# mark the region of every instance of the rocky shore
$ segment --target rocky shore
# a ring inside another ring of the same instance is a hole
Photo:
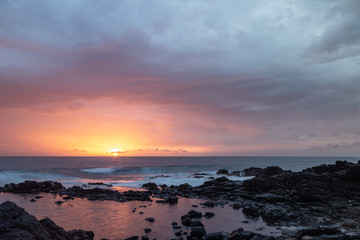
[[[308,240],[313,239],[317,240],[334,239],[345,240],[360,239],[360,163],[351,163],[344,161],[338,161],[334,164],[317,166],[298,172],[285,171],[276,166],[264,168],[249,168],[242,171],[229,172],[225,169],[218,170],[220,177],[215,179],[210,179],[202,185],[195,187],[185,184],[177,186],[157,185],[153,182],[142,185],[148,191],[131,191],[121,192],[97,187],[93,188],[72,187],[66,189],[59,183],[49,181],[43,182],[28,181],[17,184],[6,184],[0,191],[4,192],[36,194],[42,192],[46,192],[62,196],[64,200],[74,198],[85,198],[89,200],[109,200],[123,202],[135,200],[144,201],[155,201],[160,204],[177,204],[179,197],[204,199],[203,207],[210,210],[204,213],[193,210],[179,217],[180,223],[174,222],[171,227],[178,230],[174,239],[205,239],[210,240],[225,239],[234,240],[241,239],[262,240],[269,239]],[[262,218],[268,225],[282,227],[301,227],[302,229],[295,232],[284,230],[283,236],[266,236],[239,228],[230,233],[220,232],[212,233],[210,229],[205,229],[201,221],[203,217],[209,218],[213,217],[210,209],[222,205],[228,205],[240,210],[250,219]],[[243,176],[255,176],[250,179],[242,182],[229,180],[226,176],[232,175]],[[181,225],[190,227],[191,231],[187,232],[181,230]],[[145,235],[140,234],[141,239],[150,239]],[[127,239],[138,239],[137,235]],[[207,177],[205,175],[195,177]]]
[[[51,219],[47,218],[42,219],[38,221],[36,218],[28,213],[22,208],[18,206],[14,203],[8,201],[0,204],[0,240],[70,240],[94,240],[94,233],[90,231],[78,230],[72,230],[67,232],[62,228],[55,224]]]

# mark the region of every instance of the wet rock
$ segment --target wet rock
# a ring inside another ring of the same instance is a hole
[[[191,226],[204,226],[202,222],[200,220],[194,219],[192,220],[191,221]]]
[[[206,235],[206,231],[204,227],[202,226],[195,226],[191,228],[191,232],[190,233],[191,237],[196,237],[201,239],[202,237]]]
[[[174,196],[169,196],[165,198],[165,202],[171,204],[177,204],[178,202],[178,197]]]
[[[206,234],[204,238],[206,240],[223,240],[224,238],[224,236],[222,232],[216,232],[214,233]]]
[[[202,218],[202,213],[198,211],[194,210],[190,210],[187,214],[192,218]]]
[[[204,203],[199,203],[202,205],[206,207],[210,207],[211,208],[215,206],[215,203],[210,201],[208,201]]]
[[[123,240],[137,240],[140,238],[137,236],[132,236],[130,237],[129,237]]]
[[[305,229],[301,230],[296,233],[295,238],[301,238],[305,236],[309,236],[314,237],[312,236],[330,235],[335,235],[341,233],[341,231],[337,228],[332,228],[316,227],[318,228],[313,228]]]
[[[254,167],[249,167],[251,168],[247,168],[242,171],[242,175],[245,176],[255,176],[260,175],[261,171],[262,173],[262,168]]]
[[[144,184],[143,183],[142,188],[144,188],[151,191],[155,191],[159,190],[157,184],[156,184],[152,182],[149,182]]]
[[[191,224],[191,218],[188,216],[181,219],[182,224],[186,226],[190,226]]]
[[[258,218],[259,216],[259,208],[257,207],[253,204],[249,204],[245,206],[242,211],[245,215],[253,218]]]
[[[242,206],[243,205],[239,203],[235,203],[232,205],[233,209],[240,209]]]
[[[72,230],[67,232],[73,240],[93,240],[94,238],[94,233],[91,231],[86,231],[79,229],[81,230]],[[54,237],[53,239],[55,239]]]
[[[102,182],[89,182],[88,185],[104,186],[110,187],[113,185],[109,184],[106,184]]]
[[[156,220],[152,217],[147,217],[149,218],[145,218],[145,220],[150,222],[154,222]]]
[[[204,216],[206,217],[204,218],[211,218],[215,216],[215,213],[211,212],[206,212]]]
[[[216,174],[229,174],[229,171],[226,169],[221,169],[217,171]]]
[[[14,203],[8,201],[0,204],[0,227],[1,231],[0,238],[1,240],[18,239],[26,239],[49,240],[67,240],[78,239],[71,236],[71,235],[62,228],[56,225],[51,219],[47,218],[43,219],[39,221],[33,216],[26,212],[23,208],[19,207]],[[79,238],[79,240],[92,240],[94,236],[92,233],[92,236],[88,236],[87,238]]]
[[[35,181],[24,181],[24,182],[16,184],[12,183],[8,184],[5,185],[2,191],[4,192],[19,193],[35,194],[43,192],[48,192],[55,191],[60,189],[64,189],[63,185],[60,183],[52,181],[37,182]]]
[[[243,238],[247,240],[247,239],[251,239],[255,234],[253,232],[249,231],[241,231],[240,234]]]

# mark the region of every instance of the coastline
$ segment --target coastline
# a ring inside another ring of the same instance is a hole
[[[177,212],[169,207],[170,215],[175,215],[176,223],[183,229],[182,236],[189,239],[188,235],[195,226],[185,226],[192,223],[192,218],[186,214],[191,210],[206,212],[218,211],[210,221],[222,222],[220,212],[230,210],[234,212],[243,214],[246,218],[236,222],[237,228],[218,231],[207,225],[205,216],[201,218],[204,223],[207,234],[219,232],[223,235],[223,239],[230,239],[238,233],[231,232],[239,227],[247,228],[249,220],[254,222],[263,220],[267,225],[261,230],[252,229],[254,234],[260,239],[285,239],[291,237],[302,239],[307,236],[317,239],[359,239],[359,226],[357,213],[360,209],[360,198],[359,163],[351,163],[343,161],[339,161],[334,164],[320,166],[306,169],[301,172],[285,171],[278,167],[269,167],[264,169],[256,168],[246,169],[239,174],[256,176],[243,182],[229,180],[225,177],[221,177],[205,182],[202,186],[192,187],[187,184],[176,186],[159,186],[150,183],[145,185],[146,191],[129,191],[121,193],[108,189],[94,188],[85,190],[78,187],[65,189],[56,184],[44,189],[19,185],[5,185],[2,191],[24,194],[22,191],[28,190],[36,194],[40,192],[49,192],[56,196],[56,200],[65,202],[56,207],[62,207],[70,203],[66,201],[87,201],[93,204],[113,202],[120,205],[125,202],[136,203],[132,209],[128,207],[128,212],[139,213],[140,205],[139,199],[144,204],[152,204],[146,206],[146,210],[154,208],[155,216],[145,215],[146,211],[142,209],[145,214],[137,214],[135,218],[148,224],[142,217],[155,217],[156,224],[162,216],[156,216],[156,211],[161,208],[173,206],[182,210]],[[155,237],[155,227],[151,233],[136,232],[132,235]],[[175,235],[170,219],[167,219],[168,228],[173,232],[173,239],[182,239]],[[184,199],[190,199],[198,203],[189,205],[184,204]],[[69,197],[68,199],[58,200],[62,197]],[[182,220],[186,218],[190,218],[190,222]],[[223,215],[232,215],[230,211]],[[166,224],[161,227],[166,229]],[[32,200],[27,198],[26,202]],[[40,198],[39,203],[44,199]],[[31,204],[38,204],[36,201]],[[224,175],[225,170],[221,170]],[[157,210],[155,206],[160,206]],[[279,231],[274,234],[275,230]]]

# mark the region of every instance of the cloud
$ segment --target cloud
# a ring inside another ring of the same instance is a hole
[[[360,5],[359,1],[353,0],[348,1],[342,1],[332,5],[332,7],[326,12],[328,24],[326,24],[321,33],[313,39],[311,46],[304,52],[304,56],[315,61],[324,62],[330,62],[345,58],[360,56],[360,29],[357,27],[360,20],[359,12],[360,10]]]
[[[178,2],[153,1],[151,5],[144,1],[95,1],[89,4],[79,1],[64,1],[60,4],[55,1],[41,1],[41,4],[20,0],[15,3],[11,1],[0,1],[0,35],[5,37],[0,38],[0,109],[2,117],[0,121],[9,126],[14,112],[21,112],[29,122],[42,122],[63,127],[65,133],[68,128],[61,117],[67,118],[74,131],[83,127],[85,122],[98,120],[91,126],[108,129],[111,134],[121,135],[121,131],[114,133],[113,129],[137,123],[137,127],[127,127],[133,131],[141,131],[158,136],[157,142],[142,144],[133,147],[156,151],[148,146],[169,146],[157,151],[167,153],[184,152],[176,146],[186,146],[187,151],[194,151],[187,147],[192,144],[201,149],[229,149],[235,152],[238,146],[262,145],[269,149],[277,145],[280,152],[285,142],[294,149],[304,149],[303,145],[299,146],[294,136],[304,137],[317,144],[332,132],[344,135],[357,129],[360,101],[358,92],[360,88],[359,75],[359,32],[356,25],[359,21],[359,1],[290,1],[242,1],[210,2],[192,1]],[[20,129],[26,124],[18,123],[12,129]]]
[[[68,151],[68,152],[81,153],[86,153],[87,151],[88,150],[75,148],[73,149]]]
[[[346,142],[341,142],[343,143],[329,143],[327,146],[327,148],[336,148],[334,149],[339,148],[356,148],[360,147],[360,142],[354,142],[350,143]]]

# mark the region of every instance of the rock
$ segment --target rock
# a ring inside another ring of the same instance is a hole
[[[186,226],[190,226],[191,224],[191,218],[190,217],[186,217],[181,219],[182,224]]]
[[[229,171],[226,169],[221,169],[217,171],[216,174],[229,174]]]
[[[257,207],[253,204],[249,204],[243,208],[242,212],[247,216],[254,218],[258,218],[259,216],[259,211],[258,207]]]
[[[205,214],[205,218],[211,218],[215,216],[215,213],[211,212],[206,212]]]
[[[191,228],[191,232],[190,233],[191,237],[196,237],[201,239],[202,237],[206,235],[206,231],[204,227],[202,226],[195,226]]]
[[[144,236],[144,235],[140,238],[143,240],[148,240],[151,239],[147,236]]]
[[[318,227],[317,228],[313,228],[305,229],[301,230],[296,233],[295,238],[301,238],[305,236],[309,236],[314,237],[312,236],[330,235],[335,235],[341,233],[341,231],[337,228],[336,228]]]
[[[64,203],[63,201],[57,201],[54,203],[60,205]]]
[[[47,218],[43,219],[39,221],[33,216],[26,212],[23,208],[19,207],[14,203],[7,201],[0,205],[0,240],[21,239],[52,240],[91,240],[94,238],[94,234],[92,232],[88,232],[81,230],[74,230],[77,231],[81,231],[84,233],[89,233],[81,238],[75,238],[70,234],[63,229],[55,224],[51,219]]]
[[[232,231],[230,235],[229,240],[245,240],[245,239],[241,234],[241,232],[245,231],[242,229],[244,228],[239,228],[236,230]]]
[[[300,239],[302,240],[313,240],[314,238],[310,236],[305,236]]]
[[[260,174],[262,171],[262,169],[257,167],[251,167],[246,169],[245,168],[242,172],[242,175],[245,176],[255,176],[260,175]]]
[[[238,203],[234,203],[232,207],[234,208],[232,209],[240,209],[242,206],[242,204]]]
[[[31,194],[35,194],[43,192],[49,192],[59,190],[64,188],[62,184],[57,182],[51,181],[38,182],[34,181],[26,181],[21,183],[15,184],[14,183],[6,184],[3,189],[3,192],[19,193],[26,194],[24,193]]]
[[[241,234],[237,232],[238,233],[231,234],[228,240],[245,240],[241,235]]]
[[[241,231],[240,234],[244,239],[251,239],[255,234],[253,232],[249,231]]]
[[[206,234],[204,238],[206,240],[223,240],[224,238],[224,237],[223,233],[219,232],[215,232],[215,233]]]
[[[147,229],[144,229],[145,234],[146,233],[150,233],[152,230],[149,228],[145,228]]]
[[[154,222],[156,220],[152,217],[147,217],[149,218],[145,218],[145,220],[150,222]]]
[[[192,218],[202,218],[202,213],[198,211],[194,210],[190,210],[188,213],[188,215]]]
[[[73,240],[93,240],[94,238],[94,233],[91,231],[85,231],[80,229],[78,230],[72,230],[67,232]]]
[[[144,188],[148,190],[155,191],[159,190],[157,186],[158,185],[152,182],[149,182],[144,184],[143,183],[142,188]]]
[[[210,201],[208,201],[204,203],[199,203],[202,205],[206,207],[210,207],[211,208],[215,206],[215,203]]]
[[[192,220],[191,221],[191,226],[204,226],[202,222],[200,220],[194,219]]]
[[[177,204],[178,202],[178,197],[174,196],[169,196],[165,198],[165,202],[171,204]]]
[[[129,237],[123,240],[137,240],[140,238],[137,236],[132,236],[130,237]]]

